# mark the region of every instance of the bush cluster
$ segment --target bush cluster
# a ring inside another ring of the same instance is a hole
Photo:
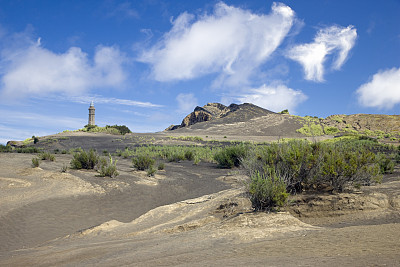
[[[93,169],[97,165],[99,161],[99,157],[97,153],[92,149],[88,152],[83,150],[80,152],[74,154],[72,159],[70,163],[72,169]]]
[[[39,157],[42,160],[46,160],[55,161],[55,156],[51,154],[48,152],[44,152],[40,154]]]
[[[4,153],[8,153],[13,151],[12,146],[8,145],[7,146],[0,144],[0,152]]]
[[[133,164],[136,169],[139,170],[143,170],[141,171],[147,170],[153,168],[155,161],[154,159],[147,155],[140,155],[132,159]]]
[[[286,185],[284,181],[272,173],[268,175],[260,174],[259,172],[255,172],[252,176],[249,184],[248,189],[253,208],[258,211],[259,210],[270,210],[276,207],[281,207],[287,202],[288,194],[286,190]]]
[[[379,177],[380,166],[379,158],[373,153],[367,149],[360,147],[354,147],[340,143],[325,144],[323,143],[309,143],[306,141],[293,140],[282,144],[275,144],[250,150],[242,162],[247,172],[250,176],[257,172],[262,174],[273,173],[282,179],[286,184],[288,192],[293,193],[312,188],[330,188],[335,191],[341,192],[346,185],[356,183],[364,185],[370,184],[373,178]]]
[[[372,153],[365,144],[372,144],[358,141],[352,142],[310,143],[306,141],[292,140],[284,143],[277,143],[265,146],[252,147],[242,159],[241,163],[246,173],[251,178],[247,188],[255,210],[266,209],[284,204],[287,197],[286,193],[294,193],[309,189],[324,190],[329,190],[340,192],[349,185],[353,185],[357,187],[361,185],[368,185],[372,182],[381,182],[381,174],[393,172],[394,163],[388,155]]]
[[[111,125],[106,125],[105,128],[107,129],[112,128],[118,130],[118,132],[122,135],[124,135],[128,133],[131,133],[131,131],[127,126],[123,125],[115,125],[109,126]]]
[[[241,161],[245,156],[248,149],[248,147],[244,145],[237,145],[235,146],[228,146],[218,152],[214,154],[214,159],[218,164],[218,166],[222,168],[226,168],[239,167]]]
[[[108,161],[104,158],[103,157],[100,161],[99,176],[103,177],[107,176],[112,178],[113,177],[118,176],[119,174],[116,166],[117,160],[113,161],[113,160],[110,154],[109,155],[109,161]]]
[[[109,126],[111,125],[107,125],[104,127],[100,127],[96,125],[85,125],[83,129],[81,129],[81,131],[88,132],[101,132],[118,135],[124,135],[128,133],[131,133],[130,129],[127,126],[123,125],[115,125]]]

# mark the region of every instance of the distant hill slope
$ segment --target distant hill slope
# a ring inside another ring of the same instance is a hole
[[[294,137],[312,136],[333,135],[338,135],[346,133],[357,133],[384,138],[398,138],[400,133],[400,115],[355,114],[353,115],[333,115],[324,119],[315,117],[307,116],[303,117],[286,114],[276,113],[249,103],[239,104],[241,105],[233,104],[226,106],[219,103],[209,103],[202,107],[197,107],[183,119],[181,125],[172,125],[164,131],[173,131],[177,133],[196,135],[195,134],[241,135],[246,136],[271,136]]]
[[[217,103],[209,103],[202,107],[196,107],[193,112],[186,116],[180,125],[172,125],[165,130],[168,131],[174,131],[183,133],[200,134],[205,131],[207,134],[230,135],[277,136],[284,136],[301,137],[303,135],[295,131],[304,125],[295,117],[287,114],[276,113],[249,103],[239,104],[241,105],[233,104],[227,106]]]

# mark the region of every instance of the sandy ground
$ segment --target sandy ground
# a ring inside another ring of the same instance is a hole
[[[202,163],[196,166],[191,162],[167,163],[164,171],[159,171],[154,178],[132,169],[130,160],[119,159],[117,166],[121,176],[114,178],[97,177],[96,172],[71,170],[67,173],[61,173],[61,167],[69,162],[72,156],[57,154],[55,162],[43,161],[39,168],[31,168],[31,154],[0,154],[0,266],[214,266],[218,265],[233,266],[257,265],[264,266],[400,266],[400,178],[399,171],[384,180],[383,184],[364,188],[357,192],[351,192],[335,195],[320,195],[304,194],[292,198],[288,207],[278,213],[254,213],[251,209],[251,204],[243,193],[243,177],[234,172],[217,168],[212,164]],[[75,142],[74,137],[57,141],[61,149],[65,142]],[[106,139],[111,142],[117,137],[104,135]],[[151,143],[166,140],[154,138]],[[94,137],[88,144],[97,142]]]

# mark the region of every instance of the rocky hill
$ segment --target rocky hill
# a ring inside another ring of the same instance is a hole
[[[236,104],[232,104],[228,106],[218,103],[208,103],[202,107],[198,106],[189,114],[183,119],[181,125],[172,125],[165,130],[175,130],[179,128],[186,127],[201,122],[211,121],[231,116],[231,117],[235,117],[236,120],[243,121],[257,117],[270,114],[274,114],[274,112],[267,110],[252,104],[246,103],[238,105]]]
[[[302,137],[302,134],[295,131],[304,125],[295,117],[287,114],[276,113],[249,103],[239,104],[233,104],[226,106],[219,103],[209,103],[202,107],[196,107],[193,112],[189,114],[185,117],[180,125],[172,125],[165,130],[188,134],[196,134],[200,135],[204,134],[217,135],[269,136]]]
[[[249,103],[239,104],[232,104],[228,106],[218,103],[209,103],[201,107],[197,107],[183,119],[181,125],[172,125],[165,130],[172,131],[184,134],[207,134],[230,135],[258,136],[302,137],[307,136],[340,135],[349,133],[358,134],[363,134],[380,138],[386,138],[395,140],[400,138],[400,115],[357,114],[351,115],[333,115],[326,118],[322,118],[307,116],[303,117],[286,114],[276,113]]]

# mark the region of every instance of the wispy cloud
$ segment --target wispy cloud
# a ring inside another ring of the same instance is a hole
[[[139,13],[138,12],[135,8],[133,8],[131,3],[129,2],[124,2],[114,6],[112,5],[105,6],[108,9],[106,17],[107,16],[108,17],[125,18],[134,18],[136,19],[140,17]]]
[[[126,57],[121,53],[117,47],[111,46],[98,46],[92,60],[89,59],[87,54],[77,47],[72,47],[63,53],[56,53],[41,46],[40,37],[35,43],[26,37],[24,44],[10,48],[2,49],[1,56],[0,66],[2,70],[1,83],[1,96],[8,98],[23,97],[29,95],[45,95],[51,93],[65,93],[71,95],[78,95],[88,91],[94,88],[101,88],[118,87],[122,86],[125,81],[127,76],[123,67]]]
[[[303,66],[305,74],[305,79],[320,82],[324,81],[324,75],[325,69],[324,64],[328,56],[332,54],[336,54],[336,57],[332,64],[332,68],[335,70],[339,70],[346,60],[349,52],[352,48],[354,46],[357,35],[356,29],[352,26],[345,27],[335,26],[331,26],[319,30],[312,43],[297,45],[291,48],[288,52],[288,57],[298,62]]]
[[[79,118],[70,117],[66,116],[46,115],[30,112],[21,112],[10,110],[2,109],[0,112],[2,115],[2,123],[9,125],[17,125],[27,127],[33,126],[35,129],[39,126],[42,128],[49,127],[47,126],[56,127],[60,126],[62,127],[72,129],[76,129],[81,127],[85,124],[86,120]]]
[[[80,128],[87,123],[86,119],[65,116],[47,115],[31,112],[21,112],[12,110],[0,109],[0,114],[2,114],[0,125],[0,143],[5,143],[10,140],[23,140],[32,136],[32,135],[41,136],[57,133],[57,131],[60,131],[68,129],[76,129]]]
[[[263,85],[261,87],[249,90],[249,92],[237,98],[240,102],[245,103],[245,102],[252,103],[267,109],[275,112],[279,112],[285,109],[289,109],[290,113],[295,113],[295,110],[298,105],[303,102],[308,98],[304,93],[298,90],[291,89],[284,85]]]
[[[196,97],[192,93],[188,94],[180,93],[176,98],[176,99],[178,103],[178,112],[183,113],[187,113],[192,112],[194,108],[198,105],[198,101]]]
[[[110,97],[111,98],[104,97],[97,95],[89,96],[86,95],[77,97],[73,96],[67,97],[67,100],[77,103],[85,104],[89,103],[92,101],[96,102],[94,103],[105,104],[113,104],[120,105],[133,106],[147,108],[156,108],[163,107],[163,105],[154,104],[149,102],[133,101],[135,100],[122,99]],[[58,99],[62,100],[61,98]]]
[[[237,86],[247,84],[250,76],[255,74],[262,63],[266,61],[277,48],[288,33],[294,22],[295,13],[290,7],[279,3],[273,3],[271,14],[256,14],[243,9],[227,5],[220,1],[215,7],[213,13],[197,17],[186,12],[180,15],[173,21],[171,30],[165,34],[161,40],[149,49],[145,50],[139,58],[141,62],[149,63],[152,67],[153,78],[158,81],[188,80],[210,74],[217,74],[218,85]]]
[[[368,82],[360,86],[356,92],[358,96],[358,100],[360,104],[366,107],[373,107],[383,109],[391,109],[395,105],[400,103],[400,68],[394,68],[386,70],[382,70],[377,73],[373,75],[372,79]]]

